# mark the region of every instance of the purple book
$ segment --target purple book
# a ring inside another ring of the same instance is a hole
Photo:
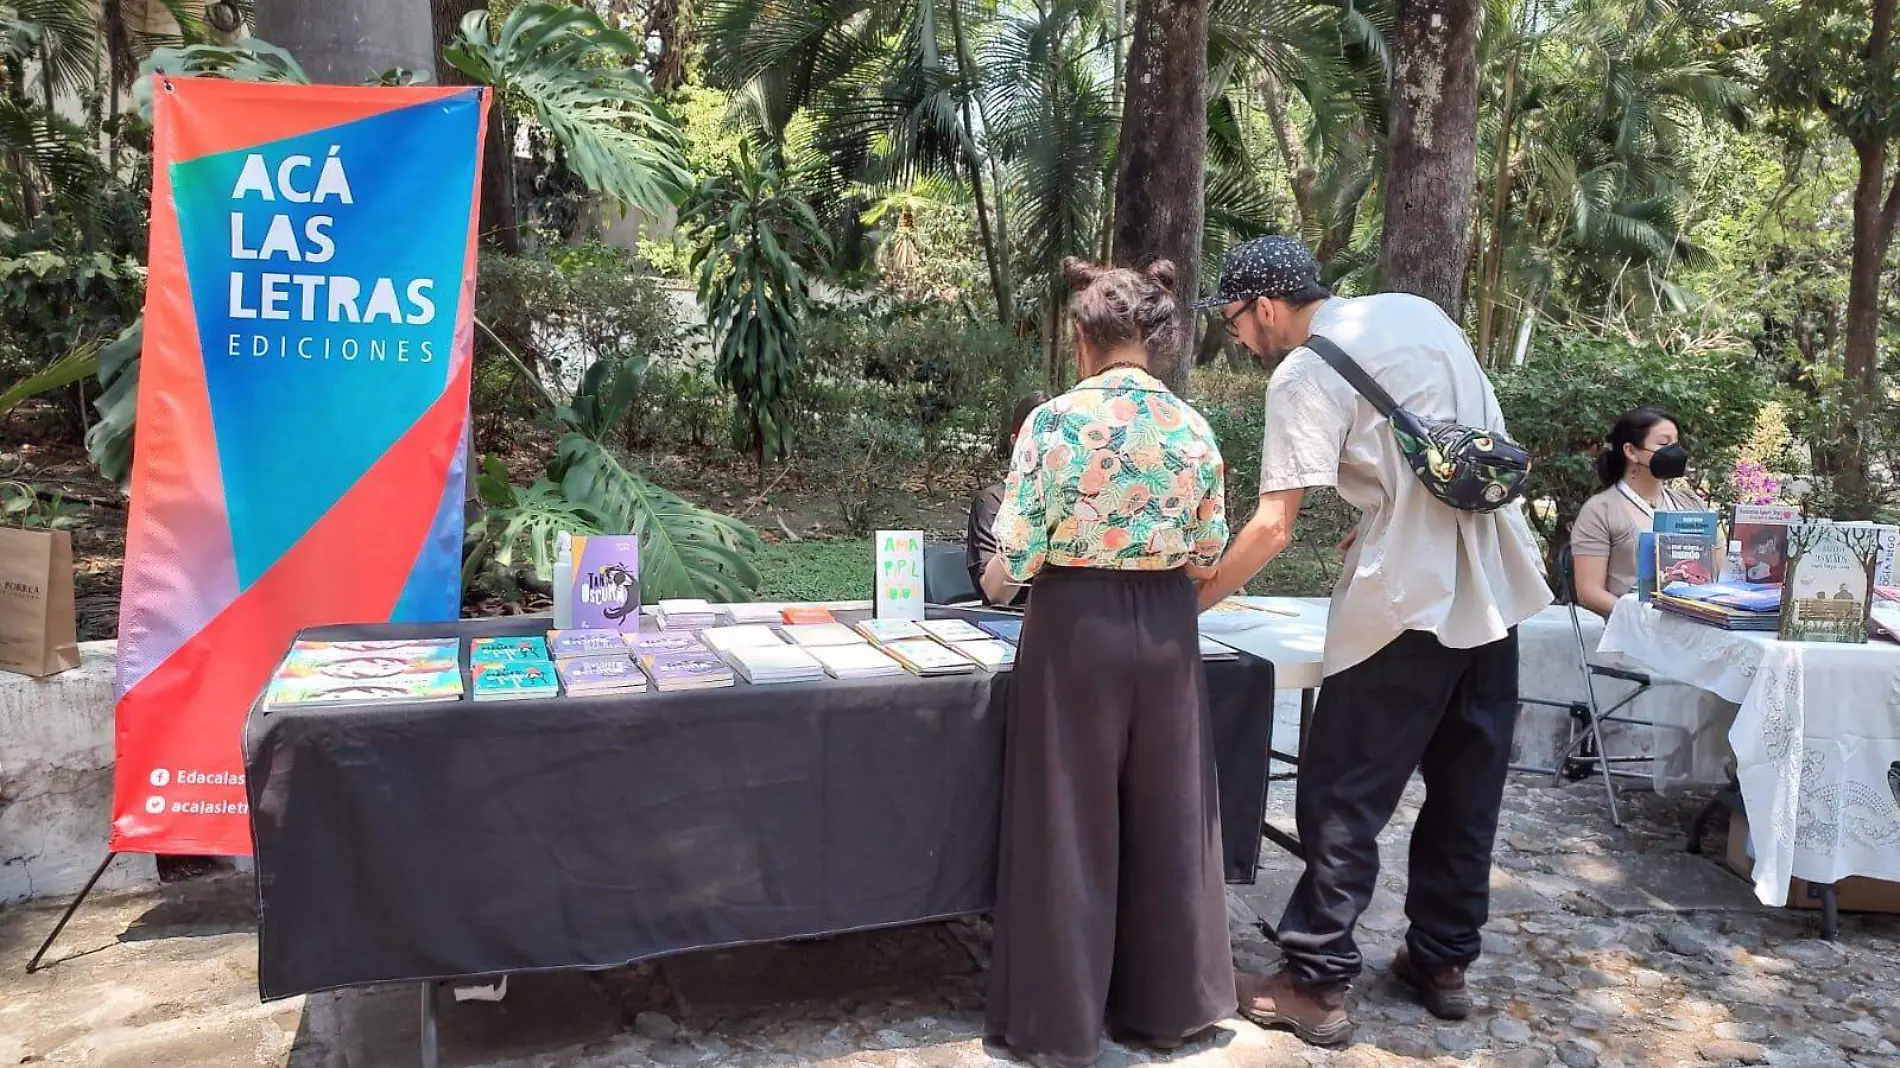
[[[566,661],[558,665],[558,672],[569,694],[580,694],[601,690],[624,690],[630,688],[644,688],[645,678],[625,654],[615,656],[600,656]]]
[[[647,659],[644,666],[655,687],[661,690],[690,689],[731,686],[733,679],[730,667],[716,655],[709,651],[667,654]]]
[[[639,580],[638,537],[630,535],[618,536],[574,536],[572,584],[573,624],[574,629],[592,629],[634,632],[638,630],[641,602]]]
[[[644,663],[655,657],[683,653],[707,653],[707,648],[693,632],[651,631],[640,633],[632,645],[632,652]]]

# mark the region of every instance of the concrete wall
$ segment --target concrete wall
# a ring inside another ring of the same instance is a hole
[[[57,897],[75,894],[105,854],[109,826],[113,760],[113,680],[117,642],[82,643],[80,669],[39,680],[0,671],[0,906],[35,897]],[[136,853],[116,859],[99,886],[104,889],[128,889],[157,884],[154,857]]]

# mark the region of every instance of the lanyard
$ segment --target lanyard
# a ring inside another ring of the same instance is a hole
[[[1627,482],[1618,481],[1618,488],[1623,495],[1647,517],[1653,520],[1656,509],[1628,486]],[[1665,503],[1667,498],[1665,489]]]

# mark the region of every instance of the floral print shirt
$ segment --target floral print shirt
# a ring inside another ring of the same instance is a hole
[[[1012,582],[1027,582],[1046,565],[1121,570],[1169,570],[1188,564],[1211,566],[1219,560],[1229,533],[1224,511],[1224,466],[1215,439],[1203,417],[1145,371],[1120,367],[1089,379],[1034,411],[1021,432],[993,531]]]

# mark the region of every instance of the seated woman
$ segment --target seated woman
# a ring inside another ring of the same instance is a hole
[[[981,489],[971,501],[966,538],[966,565],[972,582],[980,591],[984,570],[998,549],[992,527],[1003,502],[1004,483],[1000,481]],[[1035,391],[1021,398],[1011,411],[998,436],[999,454],[1006,464],[1013,454],[1021,426],[1034,410],[1049,399],[1046,393]],[[1006,600],[1001,602],[990,601],[985,594],[985,603],[1003,607],[1020,606],[1026,600],[1027,586],[1010,586]]]
[[[1616,423],[1595,463],[1603,489],[1586,501],[1573,526],[1571,540],[1577,603],[1607,619],[1618,600],[1634,588],[1637,574],[1637,548],[1640,535],[1651,530],[1655,511],[1702,510],[1708,506],[1690,490],[1676,482],[1686,471],[1689,458],[1674,418],[1658,407],[1642,407],[1624,414]]]
[[[1034,583],[1008,696],[1002,821],[987,1031],[1020,1058],[1059,1068],[1081,1068],[1097,1060],[1105,1023],[1124,1040],[1171,1048],[1235,1012],[1236,993],[1222,882],[1220,829],[1194,581],[1207,576],[1226,544],[1223,462],[1207,422],[1149,372],[1149,352],[1171,350],[1185,329],[1172,294],[1174,267],[1163,260],[1139,271],[1069,260],[1063,264],[1079,383],[1035,411],[1021,432],[995,531],[999,549],[983,575],[992,600],[1009,584]]]

